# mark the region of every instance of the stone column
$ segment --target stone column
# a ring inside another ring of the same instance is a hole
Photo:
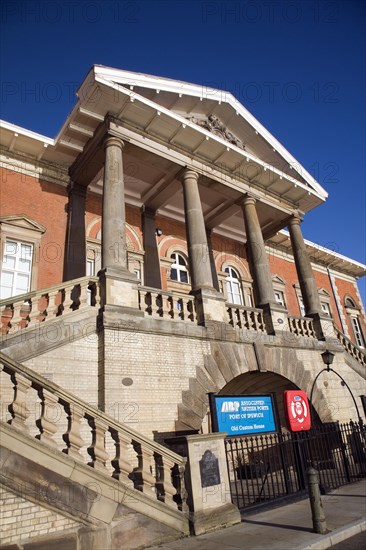
[[[107,137],[104,144],[105,150],[105,161],[103,185],[103,204],[102,227],[102,268],[112,268],[123,271],[127,271],[127,258],[125,228],[125,209],[123,169],[122,152],[124,144],[122,140],[114,137]]]
[[[204,288],[213,288],[213,283],[210,265],[210,259],[206,232],[200,197],[198,187],[198,175],[194,170],[186,169],[183,175],[183,189],[188,249],[192,291]]]
[[[68,218],[68,223],[66,239],[66,245],[64,265],[64,280],[66,281],[85,276],[86,272],[86,245],[85,222],[86,198],[87,187],[72,183],[69,187]]]
[[[288,226],[295,263],[305,310],[305,315],[314,319],[314,327],[319,339],[325,339],[325,336],[334,336],[334,328],[328,317],[322,314],[321,306],[317,287],[311,265],[310,259],[308,255],[300,226],[301,220],[299,217],[293,216],[289,222]]]
[[[253,276],[254,289],[256,298],[256,307],[262,307],[266,305],[275,303],[275,299],[272,279],[262,233],[256,209],[256,200],[252,197],[247,195],[242,203],[242,207],[246,232],[247,240],[248,259]]]
[[[136,275],[128,271],[125,224],[125,207],[122,150],[124,145],[122,140],[108,135],[104,143],[105,151],[105,160],[103,186],[102,239],[102,268],[99,273],[101,288],[101,304],[104,311],[104,325],[120,323],[120,312],[116,314],[115,309],[122,306],[127,312],[136,314],[142,312],[138,312],[138,291]]]
[[[213,321],[226,322],[225,298],[214,289],[213,282],[208,244],[202,208],[198,186],[198,174],[193,170],[188,168],[184,171],[183,178],[183,189],[185,216],[191,283],[192,288],[191,292],[195,297],[195,303],[197,320],[198,324],[207,325],[207,321]]]
[[[262,309],[267,332],[272,335],[277,331],[287,330],[288,322],[287,312],[285,308],[276,303],[274,293],[272,278],[265,246],[256,208],[256,199],[247,194],[241,204],[243,213],[246,232],[247,242],[248,259],[253,279],[254,290],[256,306]]]
[[[144,260],[144,264],[145,286],[161,289],[161,279],[159,255],[157,243],[155,215],[155,211],[145,206],[143,206],[141,210],[142,214],[142,225],[144,249],[145,253]]]

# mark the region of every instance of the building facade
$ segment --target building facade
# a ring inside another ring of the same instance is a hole
[[[360,396],[365,394],[365,355],[366,317],[356,280],[365,275],[365,265],[303,239],[301,221],[307,213],[327,199],[327,193],[231,94],[186,83],[94,65],[79,88],[77,103],[54,140],[2,121],[1,125],[1,269],[2,353],[9,359],[50,383],[49,395],[61,388],[88,404],[148,439],[164,445],[168,435],[211,432],[207,393],[248,394],[276,394],[283,429],[282,398],[283,390],[301,388],[313,395],[313,419],[317,423],[364,417]],[[106,433],[115,433],[102,422],[100,430],[93,424],[93,461],[105,467],[108,445]],[[316,376],[324,366],[320,354],[328,348],[335,354],[334,367],[347,383],[348,389],[329,371],[315,384]],[[10,403],[13,384],[22,395],[15,374],[4,376],[17,367],[9,363],[2,375],[3,402]],[[15,405],[3,420],[30,423],[31,413],[18,419]],[[104,451],[98,456],[97,433],[104,439]],[[27,394],[28,410],[36,410]]]

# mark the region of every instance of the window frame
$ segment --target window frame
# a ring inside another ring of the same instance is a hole
[[[190,284],[190,280],[189,265],[188,259],[181,250],[173,250],[170,254],[169,259],[174,261],[170,266],[169,275],[169,281],[180,284]],[[186,273],[187,277],[186,281],[181,280],[180,272]],[[173,269],[177,272],[177,279],[170,277]],[[178,259],[179,257],[183,259],[184,263],[184,267],[179,263]]]
[[[226,300],[230,303],[234,305],[245,305],[244,299],[244,295],[242,286],[242,282],[240,272],[231,265],[231,264],[224,267],[224,273],[226,274],[225,281],[225,286]],[[229,294],[234,298],[234,294],[239,296],[241,302],[234,301],[230,301]],[[233,292],[233,284],[236,284],[238,288],[238,292],[236,293]],[[236,275],[236,277],[231,276],[233,271]],[[232,287],[228,290],[228,286]]]
[[[18,243],[30,244],[33,248],[30,275],[29,290],[25,294],[37,289],[38,279],[38,273],[40,254],[41,239],[46,230],[46,228],[34,220],[24,215],[18,216],[4,216],[0,217],[0,238],[1,242],[0,251],[0,274],[3,270],[3,262],[7,241],[14,241]],[[18,296],[23,294],[18,294]]]

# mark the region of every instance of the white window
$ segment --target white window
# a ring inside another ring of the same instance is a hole
[[[351,316],[351,321],[354,334],[356,343],[358,347],[364,347],[364,341],[360,325],[359,320],[356,316]]]
[[[23,294],[29,292],[31,287],[32,262],[33,256],[33,244],[20,241],[7,239],[4,248],[4,253],[2,261],[1,278],[1,287],[0,294],[2,299],[17,295]]]
[[[170,274],[170,279],[174,281],[185,283],[189,283],[189,277],[187,265],[187,261],[182,254],[175,252],[171,254],[171,257],[174,261],[171,267]]]
[[[300,315],[301,317],[305,317],[305,308],[303,298],[300,296],[298,296],[299,307],[300,311]]]
[[[224,269],[227,274],[226,278],[226,282],[227,298],[229,303],[243,305],[243,300],[241,286],[239,276],[237,272],[230,266]]]
[[[277,303],[282,306],[286,306],[285,305],[284,293],[282,291],[276,290],[275,289],[274,294],[276,303]]]
[[[244,305],[248,307],[253,307],[253,301],[252,297],[251,288],[247,287],[244,287]]]
[[[321,308],[323,313],[328,316],[331,317],[331,313],[329,304],[326,302],[321,302]]]
[[[90,277],[95,276],[95,260],[93,259],[87,259],[86,264],[86,275]]]

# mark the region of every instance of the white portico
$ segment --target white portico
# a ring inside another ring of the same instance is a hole
[[[215,277],[206,258],[210,253],[206,232],[221,235],[246,244],[253,285],[256,306],[263,309],[268,332],[281,328],[286,313],[276,304],[264,243],[281,229],[289,225],[293,247],[299,248],[302,238],[299,222],[306,213],[326,199],[327,193],[272,135],[229,93],[192,84],[94,65],[77,91],[78,101],[53,143],[39,144],[38,160],[61,163],[68,170],[70,179],[67,241],[65,255],[64,278],[68,280],[85,275],[85,226],[83,219],[87,189],[103,195],[102,250],[102,275],[106,283],[104,305],[136,308],[136,281],[126,266],[125,205],[139,206],[142,212],[146,253],[144,270],[146,286],[160,287],[159,265],[151,234],[156,213],[185,223],[186,227],[192,288],[198,307],[198,323],[204,323],[208,320],[222,321],[224,317],[224,304],[214,287]],[[302,260],[296,263],[306,314],[318,318],[322,310],[314,295],[315,284],[309,262],[301,253]]]

